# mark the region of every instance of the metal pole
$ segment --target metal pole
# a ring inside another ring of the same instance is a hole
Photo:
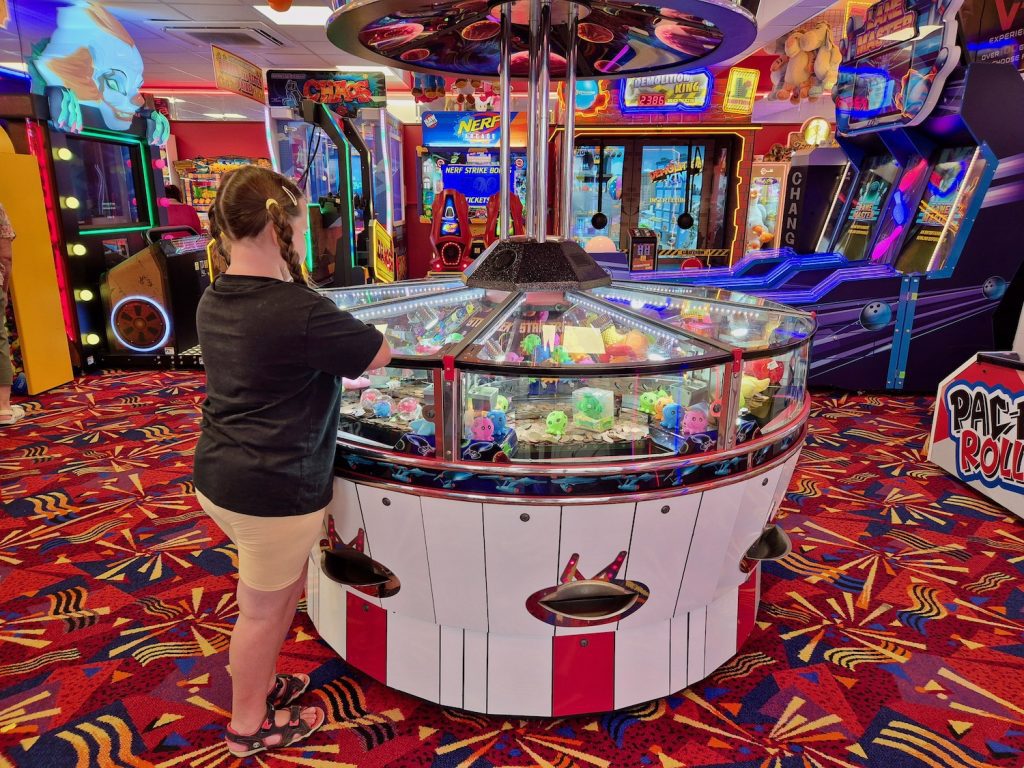
[[[575,120],[576,70],[578,46],[578,5],[574,2],[568,2],[566,25],[566,65],[564,122],[561,215],[563,239],[572,240],[574,219],[573,196],[575,180],[574,171],[574,142]]]
[[[526,235],[537,240],[536,211],[539,204],[538,195],[538,171],[539,167],[537,126],[536,113],[539,87],[539,41],[541,0],[530,0],[529,35],[528,45],[529,55],[528,110],[528,163],[527,176],[529,180],[528,191],[528,207],[526,219]]]
[[[499,72],[499,86],[501,93],[500,118],[501,123],[500,146],[500,208],[498,221],[499,239],[505,239],[510,231],[511,155],[511,129],[512,115],[511,106],[512,94],[510,70],[512,30],[511,11],[511,4],[507,3],[499,8],[501,15],[501,26]]]
[[[536,191],[537,203],[537,218],[535,225],[538,241],[544,242],[547,235],[548,167],[549,152],[548,137],[550,93],[550,47],[551,25],[551,0],[540,0],[540,22],[538,47],[538,70],[536,121],[537,119],[537,187]]]

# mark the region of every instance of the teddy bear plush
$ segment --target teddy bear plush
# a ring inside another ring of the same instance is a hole
[[[779,57],[771,64],[770,75],[773,87],[765,99],[783,101],[787,100],[796,105],[803,100],[815,101],[834,87],[838,79],[838,69],[842,59],[841,49],[834,41],[831,27],[825,22],[821,22],[808,29],[796,30],[765,49],[770,53],[776,53]]]

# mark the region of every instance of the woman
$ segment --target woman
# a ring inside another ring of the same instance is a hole
[[[12,243],[16,236],[4,207],[0,203],[0,426],[10,426],[24,418],[25,412],[22,406],[11,404],[11,391],[14,378],[14,373],[6,323],[6,306],[11,283],[12,269]]]
[[[210,215],[211,230],[227,268],[201,298],[196,316],[207,376],[207,397],[203,406],[202,431],[195,453],[194,477],[199,503],[237,546],[239,576],[237,599],[239,614],[230,642],[233,702],[226,740],[232,754],[243,756],[291,744],[308,736],[324,724],[325,712],[291,705],[310,683],[307,676],[275,674],[277,659],[304,587],[308,554],[321,534],[325,509],[332,497],[334,457],[343,377],[353,378],[390,362],[390,349],[378,331],[354,319],[304,284],[305,205],[295,184],[271,170],[248,166],[225,175]]]
[[[190,227],[199,235],[204,231],[198,213],[194,207],[184,203],[181,191],[176,185],[165,185],[165,195],[168,200],[167,213],[168,225]]]

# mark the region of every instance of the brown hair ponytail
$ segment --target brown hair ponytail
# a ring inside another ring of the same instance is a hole
[[[224,174],[209,216],[212,236],[217,239],[217,250],[227,265],[230,260],[229,246],[224,242],[253,238],[260,235],[268,223],[272,224],[280,247],[281,256],[288,268],[288,272],[296,282],[305,283],[306,279],[303,263],[295,247],[292,219],[304,213],[300,205],[302,193],[295,183],[278,173],[258,166],[245,166]]]

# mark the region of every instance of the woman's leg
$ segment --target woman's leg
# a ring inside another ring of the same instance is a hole
[[[239,734],[254,733],[262,725],[267,709],[267,681],[272,680],[281,646],[294,617],[297,584],[305,579],[305,573],[298,581],[278,591],[263,591],[254,589],[239,581],[237,592],[239,615],[231,637],[229,655],[232,674],[232,713],[231,728]],[[316,711],[313,707],[302,710],[302,718],[310,725],[316,721]],[[287,721],[287,712],[278,711],[279,724]]]

